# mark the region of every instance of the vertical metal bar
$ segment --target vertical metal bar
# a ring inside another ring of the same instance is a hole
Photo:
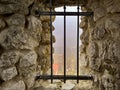
[[[79,15],[77,15],[77,78],[80,76],[79,75]],[[77,11],[79,14],[79,0],[78,0],[78,4]],[[79,79],[78,78],[77,81],[77,83],[79,83]]]
[[[52,50],[53,46],[52,41],[53,43],[52,34],[52,0],[50,0],[50,40],[51,52],[51,77],[53,77],[53,48]],[[51,78],[51,83],[53,83],[53,78]]]
[[[66,83],[66,15],[64,15],[64,83]],[[64,14],[66,11],[66,1],[64,0]]]

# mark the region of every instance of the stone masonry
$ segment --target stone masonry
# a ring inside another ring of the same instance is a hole
[[[36,84],[35,77],[37,75],[43,74],[47,74],[50,68],[50,16],[40,16],[36,15],[35,10],[45,11],[49,11],[49,4],[48,0],[0,0],[0,90],[33,90]],[[119,40],[120,34],[120,30],[119,32],[120,26],[120,0],[81,0],[81,7],[82,11],[89,11],[94,12],[94,16],[88,17],[84,17],[86,16],[81,17],[81,22],[80,27],[84,30],[80,38],[82,40],[82,44],[80,48],[80,73],[83,75],[90,75],[94,76],[94,82],[91,90],[120,90],[120,38]],[[63,0],[53,0],[54,8],[63,5]],[[66,0],[69,6],[75,5],[77,0]],[[54,21],[56,17],[52,17],[52,21]],[[53,35],[53,43],[55,42],[55,38]],[[85,90],[88,90],[86,86]],[[52,28],[54,31],[54,26]],[[78,90],[82,90],[84,89],[80,89]]]

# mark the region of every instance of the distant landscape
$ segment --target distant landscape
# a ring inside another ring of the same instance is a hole
[[[66,38],[66,42],[67,40],[66,45],[67,46],[66,49],[67,65],[67,68],[68,74],[71,74],[71,71],[75,73],[76,71],[75,72],[76,66],[76,56],[77,50],[76,52],[77,46],[77,17],[75,16],[67,16],[66,19],[66,34],[67,32]],[[56,38],[56,42],[54,44],[54,50],[55,48],[54,57],[54,63],[60,64],[59,65],[59,67],[63,67],[64,53],[64,17],[62,16],[56,16],[56,19],[53,24],[55,28],[55,29],[53,33],[54,34]],[[67,11],[75,11],[77,10],[76,7],[67,7]],[[60,8],[56,8],[56,11],[62,11],[63,9],[61,6]],[[63,73],[63,69],[62,69],[57,73],[61,74],[59,73]],[[80,28],[80,33],[81,35],[82,31]],[[81,45],[81,40],[79,44]]]

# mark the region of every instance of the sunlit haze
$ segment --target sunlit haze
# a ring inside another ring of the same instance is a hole
[[[67,64],[67,68],[69,72],[69,69],[73,68],[74,70],[76,67],[75,68],[76,64],[76,58],[77,54],[76,56],[77,49],[76,51],[77,47],[77,16],[66,16],[66,48],[67,62],[70,62]],[[53,33],[55,35],[56,41],[54,44],[54,63],[60,64],[59,67],[61,66],[62,68],[63,63],[58,61],[63,61],[64,55],[64,16],[56,16],[56,18],[54,22],[53,23],[53,27],[54,25],[55,29]],[[74,7],[67,7],[66,10],[68,12],[77,12],[77,8],[76,6]],[[60,7],[55,9],[57,12],[62,11],[60,12],[64,11],[63,7]],[[82,31],[80,28],[80,36],[82,32]],[[71,64],[73,64],[74,66],[71,67]],[[81,45],[81,40],[79,44]],[[75,65],[74,64],[72,63],[75,63]]]

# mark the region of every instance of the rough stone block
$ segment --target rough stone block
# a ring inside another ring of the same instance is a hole
[[[46,44],[50,44],[50,33],[44,33],[43,32],[42,37],[41,43]],[[53,42],[53,44],[56,40],[55,41],[55,36],[52,36]]]
[[[22,26],[24,27],[25,25],[25,16],[21,14],[15,14],[13,15],[6,20],[6,21],[9,26],[13,25]]]
[[[44,57],[49,54],[50,54],[51,50],[50,52],[50,45],[43,45],[45,46],[42,45],[40,46],[39,47],[38,51],[37,51],[40,58]]]
[[[6,52],[1,55],[0,60],[0,67],[7,67],[11,66],[15,64],[19,61],[19,56],[20,58],[19,53],[18,51],[8,51],[10,52]]]
[[[2,85],[0,90],[26,90],[26,87],[24,81],[20,80],[18,81],[11,81],[7,82]]]
[[[4,28],[6,26],[5,22],[1,19],[0,20],[0,30]]]
[[[32,66],[37,64],[37,54],[33,51],[27,51],[29,52],[22,53],[20,60],[19,66],[22,67],[27,67]]]
[[[12,68],[4,69],[3,70],[0,74],[1,78],[5,81],[9,80],[16,76],[17,75],[17,71],[16,67],[10,67]]]
[[[29,88],[33,87],[33,86],[35,82],[36,70],[36,66],[32,66],[30,67],[19,67],[19,75],[23,78],[25,83],[26,83],[28,89]]]
[[[34,39],[24,32],[22,27],[11,26],[10,28],[6,29],[0,33],[0,43],[4,48],[5,49],[14,49],[12,48],[17,49],[32,49],[36,47],[36,45],[37,47],[39,43],[36,41]]]
[[[33,37],[35,37],[33,38],[39,41],[41,41],[41,40],[42,26],[41,21],[37,18],[33,16],[30,16],[28,19],[28,26],[27,33]]]

